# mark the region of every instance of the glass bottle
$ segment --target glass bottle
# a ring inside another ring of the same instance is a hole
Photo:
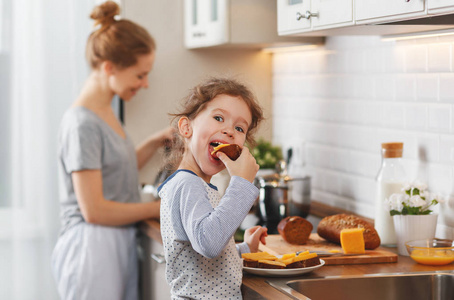
[[[385,207],[385,201],[392,193],[400,193],[406,179],[406,175],[403,167],[401,161],[403,150],[403,143],[397,142],[391,143],[382,143],[382,164],[377,176],[376,181],[377,188],[375,206],[375,228],[380,237],[382,245],[389,246],[396,246],[397,242],[396,236],[394,228],[393,220],[389,212]]]

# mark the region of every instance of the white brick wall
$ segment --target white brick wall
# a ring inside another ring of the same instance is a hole
[[[400,42],[382,42],[378,36],[366,37],[330,37],[324,46],[315,50],[286,53],[274,53],[273,58],[273,143],[282,145],[285,151],[288,147],[304,148],[304,166],[294,166],[293,170],[298,174],[309,173],[312,177],[312,198],[374,218],[375,178],[381,164],[380,147],[381,142],[404,141],[404,154],[403,161],[409,180],[420,179],[427,182],[431,190],[447,196],[454,195],[454,120],[453,115],[454,93],[454,70],[453,65],[454,37],[435,38]],[[448,201],[440,207],[439,227],[436,232],[439,237],[454,238],[454,200]]]

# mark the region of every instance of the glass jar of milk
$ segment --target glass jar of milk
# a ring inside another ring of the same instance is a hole
[[[397,242],[394,227],[393,220],[388,210],[385,209],[385,201],[392,193],[400,193],[407,176],[401,163],[403,148],[403,143],[396,142],[394,143],[382,143],[382,164],[380,169],[376,178],[377,186],[377,192],[375,206],[375,228],[380,237],[382,245],[389,246],[396,246]]]

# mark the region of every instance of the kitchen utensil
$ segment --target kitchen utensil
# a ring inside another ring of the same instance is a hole
[[[307,217],[310,209],[310,177],[293,178],[287,175],[285,177],[275,172],[275,174],[264,176],[258,178],[258,186],[260,190],[259,199],[259,206],[258,215],[261,220],[262,225],[267,227],[269,233],[277,233],[277,225],[282,219],[288,216],[296,216]]]
[[[357,254],[349,253],[351,254],[346,254],[342,252],[338,252],[320,251],[310,251],[311,253],[315,253],[320,257],[338,256],[352,256],[365,255],[363,254]],[[302,250],[304,251],[300,251],[296,252],[296,255],[300,255],[299,254],[304,252],[308,250]]]

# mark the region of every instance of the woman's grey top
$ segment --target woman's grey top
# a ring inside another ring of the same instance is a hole
[[[64,233],[72,226],[84,221],[77,201],[71,176],[72,172],[84,170],[102,170],[103,195],[105,199],[118,202],[140,202],[137,160],[136,153],[132,142],[127,134],[125,139],[119,135],[105,122],[92,111],[84,107],[79,106],[70,108],[64,115],[61,124],[58,139],[58,149],[60,173],[63,180],[60,198],[61,208],[61,219],[62,225],[60,234]]]

